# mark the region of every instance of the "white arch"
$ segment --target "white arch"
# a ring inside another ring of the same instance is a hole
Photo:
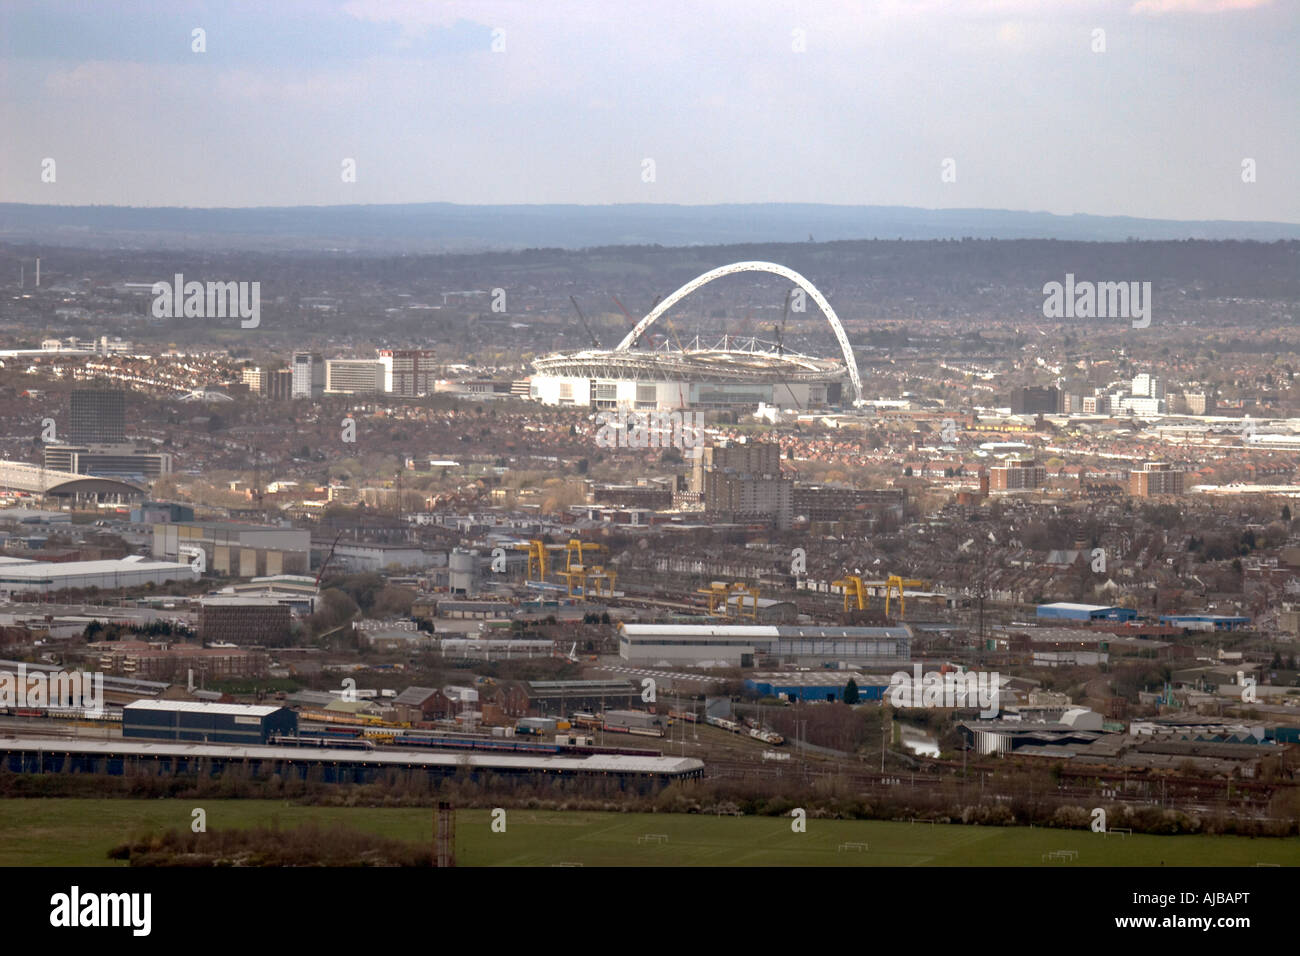
[[[642,333],[678,302],[699,288],[720,277],[746,272],[765,272],[779,276],[798,285],[812,298],[827,319],[839,343],[855,392],[855,404],[863,399],[862,385],[856,360],[845,332],[837,316],[827,300],[811,282],[795,271],[777,263],[761,261],[743,261],[715,268],[686,283],[662,301],[635,326],[616,347],[615,351],[629,349]]]

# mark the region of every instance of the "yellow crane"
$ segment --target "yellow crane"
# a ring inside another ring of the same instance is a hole
[[[886,581],[885,592],[885,613],[888,618],[890,611],[890,602],[891,590],[896,587],[900,604],[900,620],[905,616],[904,587],[920,588],[927,587],[926,582],[916,579],[905,579],[897,575],[890,575]]]
[[[885,581],[865,581],[858,575],[848,575],[832,582],[832,586],[843,588],[843,611],[849,612],[851,600],[855,602],[857,610],[866,610],[869,605],[868,589],[884,587],[885,593],[885,613],[888,618],[890,613],[892,593],[896,590],[900,604],[900,619],[905,615],[904,588],[922,588],[927,586],[926,582],[918,579],[904,578],[898,575],[889,575]]]
[[[612,598],[617,572],[599,565],[590,567],[579,564],[574,564],[556,574],[566,581],[569,596],[578,596],[584,599],[591,595]],[[580,594],[575,588],[575,584],[581,588]]]
[[[572,537],[565,545],[549,544],[537,539],[512,545],[515,550],[528,551],[527,580],[545,581],[551,572],[548,552],[565,550],[564,571],[558,572],[562,577],[566,572],[583,565],[584,551],[589,552],[604,550],[605,546],[595,542],[586,542]]]
[[[857,610],[866,610],[868,603],[868,598],[863,580],[860,576],[850,575],[832,582],[832,586],[841,587],[843,591],[843,611],[848,612],[850,608],[850,597],[855,598]]]
[[[740,582],[728,583],[714,580],[708,589],[697,589],[697,593],[709,596],[709,613],[716,616],[721,608],[721,616],[731,616],[730,601],[733,596],[737,596],[737,607],[736,616],[741,617],[747,616],[756,621],[760,593],[759,589]],[[746,612],[745,605],[746,595],[751,599],[750,609]]]

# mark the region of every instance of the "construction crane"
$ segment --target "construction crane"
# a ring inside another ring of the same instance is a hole
[[[600,344],[597,337],[578,304],[575,297],[571,295],[570,300],[582,324],[591,338],[592,344],[594,348],[600,348]]]
[[[789,289],[785,297],[782,320],[779,329],[773,328],[777,333],[776,345],[778,358],[783,356],[783,338],[790,305],[793,294],[793,289]]]
[[[794,291],[793,287],[787,291],[784,301],[783,314],[780,328],[773,328],[777,333],[776,345],[778,358],[783,357],[784,351],[784,332]],[[793,390],[786,381],[782,380],[778,383],[785,387],[788,397],[792,400],[796,407],[802,409],[802,405],[794,394]]]
[[[671,320],[666,313],[663,318],[679,352],[686,352]],[[634,327],[637,323],[628,312],[616,295],[612,295],[613,300],[628,320]],[[678,403],[679,407],[685,408],[687,404],[684,389],[679,381],[678,386]],[[660,297],[656,296],[655,303],[650,307],[652,312]],[[634,340],[633,347],[638,343]]]
[[[615,295],[614,300],[619,306],[622,311],[633,327],[637,324],[622,306]],[[648,311],[649,312],[653,311],[655,307],[663,296],[661,295],[656,295]],[[633,349],[638,346],[640,341],[640,335],[630,344]]]
[[[319,590],[320,585],[324,574],[330,563],[334,555],[336,545],[343,535],[345,531],[340,530],[333,541],[319,570],[315,582],[315,587]]]
[[[685,351],[670,318],[665,314],[663,318],[672,337],[679,350],[683,352]],[[635,326],[636,322],[621,302],[616,295],[612,296],[614,302],[633,326]],[[656,305],[659,299],[656,298]]]

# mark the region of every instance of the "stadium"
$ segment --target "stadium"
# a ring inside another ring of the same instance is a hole
[[[746,261],[718,267],[691,280],[659,303],[612,349],[592,349],[551,354],[535,359],[529,397],[544,404],[589,407],[595,409],[669,410],[687,408],[723,408],[764,404],[808,409],[844,405],[846,396],[856,407],[862,400],[862,385],[852,348],[836,314],[820,291],[799,273],[773,262]],[[634,350],[645,331],[678,302],[712,280],[744,272],[765,272],[785,278],[803,290],[825,315],[840,345],[842,360],[808,356],[759,339],[725,336],[707,347],[698,339],[674,349],[666,343],[651,351]]]

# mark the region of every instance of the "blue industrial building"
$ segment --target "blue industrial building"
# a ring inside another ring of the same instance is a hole
[[[136,701],[123,707],[122,734],[123,738],[143,738],[181,742],[259,745],[266,744],[272,735],[296,735],[298,731],[298,714],[285,707],[210,703],[153,699]]]
[[[1171,626],[1199,630],[1229,631],[1242,629],[1248,627],[1250,623],[1250,618],[1242,616],[1208,615],[1187,614],[1183,615],[1174,614],[1160,616],[1160,622]]]
[[[790,700],[813,701],[842,701],[850,678],[857,684],[860,701],[881,700],[889,684],[888,680],[874,675],[830,670],[781,673],[759,673],[744,681],[746,689],[765,697],[785,697]]]
[[[1114,606],[1104,606],[1064,602],[1037,605],[1037,617],[1044,620],[1097,621],[1126,622],[1136,620],[1137,610]]]

